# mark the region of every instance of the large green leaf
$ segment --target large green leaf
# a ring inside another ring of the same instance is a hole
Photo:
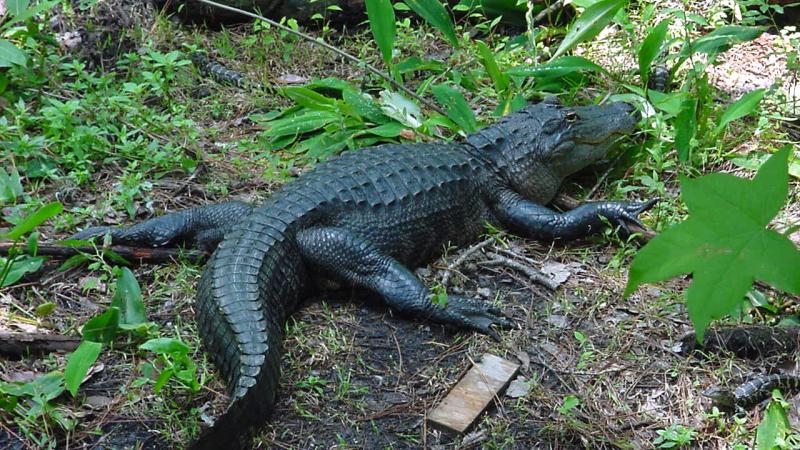
[[[119,309],[115,307],[110,307],[107,311],[100,315],[92,318],[87,321],[82,330],[83,340],[101,343],[109,343],[113,341],[119,328]]]
[[[12,240],[16,240],[33,230],[42,223],[48,219],[60,213],[63,209],[63,205],[57,201],[43,206],[20,222],[9,232],[2,237]]]
[[[334,121],[338,121],[341,116],[335,112],[323,111],[307,111],[302,113],[278,119],[264,123],[267,128],[262,134],[266,137],[270,137],[297,136],[308,132],[315,131]]]
[[[663,43],[666,38],[670,19],[668,18],[663,20],[653,28],[644,40],[639,51],[638,56],[640,76],[645,85],[653,62],[657,57],[661,50]]]
[[[760,36],[767,29],[763,27],[749,27],[732,25],[720,27],[692,42],[683,48],[680,55],[683,59],[694,53],[717,54],[726,51],[736,44],[752,40]]]
[[[443,106],[448,117],[465,131],[471,133],[477,130],[477,122],[473,112],[468,103],[459,91],[445,84],[439,84],[432,87],[432,91],[438,102]]]
[[[505,74],[510,76],[529,77],[562,77],[571,73],[584,71],[605,72],[605,69],[593,62],[585,58],[578,56],[566,56],[538,65],[519,65],[506,70]]]
[[[396,33],[395,16],[393,8],[390,0],[365,0],[370,27],[376,42],[387,65],[391,65],[394,41]]]
[[[686,98],[681,105],[681,109],[676,118],[675,123],[675,146],[681,161],[687,161],[691,153],[691,140],[695,136],[697,128],[697,120],[696,116],[697,102],[696,98]]]
[[[713,174],[694,179],[681,179],[681,195],[690,212],[689,219],[668,229],[654,238],[638,252],[631,265],[625,295],[629,295],[638,286],[645,283],[663,280],[687,273],[693,273],[693,280],[685,295],[689,316],[697,331],[697,337],[701,342],[705,330],[710,322],[732,312],[738,307],[755,279],[789,293],[800,294],[800,252],[788,237],[766,227],[785,202],[788,194],[788,159],[791,148],[784,148],[765,162],[752,181],[726,174]]]
[[[5,0],[5,4],[8,11],[11,15],[15,17],[15,21],[17,16],[18,16],[27,10],[29,5],[29,0]]]
[[[779,448],[779,444],[783,442],[787,434],[791,433],[792,429],[786,411],[779,402],[771,401],[766,410],[763,418],[757,429],[756,444],[758,450],[771,450]]]
[[[766,89],[757,89],[744,95],[738,100],[729,106],[720,118],[718,125],[714,132],[715,135],[719,135],[729,123],[748,115],[755,111],[766,92]]]
[[[139,346],[140,349],[148,350],[154,353],[161,354],[184,355],[188,354],[189,348],[185,343],[177,339],[171,338],[154,338],[156,339],[151,339]]]
[[[431,25],[443,34],[450,44],[457,48],[459,45],[458,38],[455,32],[454,26],[450,16],[444,6],[437,0],[405,0],[404,2],[413,10]]]
[[[96,361],[102,348],[102,344],[96,342],[86,341],[82,341],[78,347],[68,358],[67,365],[64,373],[65,385],[68,391],[74,396],[92,364]]]
[[[551,60],[556,59],[582,42],[586,41],[596,36],[610,22],[620,9],[626,5],[629,0],[601,0],[586,9],[571,26],[560,46],[556,51]]]
[[[115,293],[112,301],[111,306],[119,309],[119,321],[120,325],[136,325],[146,322],[145,310],[139,285],[133,273],[127,268],[122,268],[121,274],[117,280]]]
[[[7,287],[19,281],[25,274],[34,272],[40,269],[45,259],[45,257],[19,256],[12,262],[9,270],[4,279],[0,279],[0,287]],[[2,276],[2,271],[8,259],[0,257],[0,276]]]
[[[7,67],[11,67],[15,65],[25,66],[27,61],[27,56],[23,51],[7,40],[3,39],[0,39],[0,68]]]

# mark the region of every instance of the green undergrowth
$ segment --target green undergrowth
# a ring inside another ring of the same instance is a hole
[[[26,9],[29,2],[14,2],[13,18],[0,23],[0,204],[4,220],[18,231],[1,230],[3,239],[17,242],[16,250],[0,260],[0,291],[16,298],[13,315],[44,326],[53,314],[83,334],[83,344],[64,361],[45,360],[50,373],[27,383],[0,383],[0,417],[17,426],[25,441],[46,449],[83,430],[73,410],[82,404],[81,383],[96,364],[110,355],[128,360],[124,394],[132,404],[145,399],[144,413],[158,415],[162,428],[188,442],[222,388],[210,371],[189,320],[192,292],[199,268],[181,262],[173,275],[156,275],[149,298],[143,297],[133,273],[109,251],[101,249],[71,260],[66,268],[80,266],[91,275],[80,288],[99,304],[89,320],[75,321],[58,301],[30,302],[23,288],[14,287],[42,269],[45,258],[37,254],[38,238],[62,236],[113,211],[124,213],[123,222],[135,220],[146,209],[174,208],[161,182],[196,180],[205,194],[224,199],[241,182],[244,191],[283,183],[315,164],[341,152],[382,143],[457,139],[532,102],[554,95],[567,105],[613,100],[632,102],[643,114],[638,133],[606,161],[565,186],[572,196],[597,198],[663,198],[645,223],[659,231],[687,218],[688,209],[676,194],[680,178],[696,178],[731,166],[752,176],[788,138],[778,121],[786,116],[777,88],[760,89],[738,97],[715,89],[707,72],[730,47],[755,39],[764,31],[753,12],[740,17],[721,3],[702,14],[679,8],[665,9],[655,3],[612,0],[573,2],[581,8],[572,23],[516,29],[461,4],[458,19],[440,2],[367,0],[371,21],[345,35],[323,20],[315,35],[358,56],[412,91],[413,95],[356,65],[341,60],[291,34],[260,22],[219,30],[189,29],[159,17],[151,28],[131,30],[142,46],[124,51],[102,67],[60,48],[45,25],[52,14],[47,1],[37,10]],[[288,338],[295,346],[286,354],[292,367],[302,367],[310,358],[327,372],[293,380],[292,409],[298,416],[317,421],[331,399],[362,410],[366,388],[349,370],[335,371],[335,358],[352,351],[353,341],[340,324],[330,323],[318,336],[305,336],[302,322],[289,322]],[[716,304],[713,319],[733,312],[734,321],[798,322],[782,305],[791,295],[749,285],[747,297],[737,294]],[[202,78],[189,59],[194,51],[204,51],[218,61],[271,88],[260,91],[244,90]],[[652,435],[652,444],[666,449],[690,444],[697,439],[696,429],[673,423]],[[634,240],[620,240],[610,232],[599,239],[620,248],[605,267],[617,275],[639,250]],[[790,439],[777,397],[768,411],[759,439]],[[559,426],[583,434],[585,423],[575,420],[579,398],[565,397],[559,410]],[[796,179],[800,172],[796,146],[785,150],[789,202],[797,200]],[[646,88],[653,67],[666,65],[673,90],[661,92]],[[746,442],[756,432],[719,417],[730,443]],[[489,448],[505,448],[514,444],[501,438],[508,423],[491,420]],[[664,308],[679,309],[680,287],[668,287],[662,297]],[[591,343],[575,334],[584,364],[597,357]],[[164,312],[151,302],[154,298],[175,303]],[[753,152],[740,151],[755,136],[759,144]],[[404,437],[408,445],[419,445],[418,433]],[[624,55],[633,65],[617,64],[613,56]],[[303,81],[289,85],[277,82],[289,76]],[[788,55],[789,67],[797,75],[797,60]],[[291,19],[281,22],[296,30],[304,29]],[[90,193],[72,201],[66,192]],[[791,293],[795,287],[785,283],[776,285]],[[786,40],[796,47],[798,36],[788,36]],[[188,419],[180,413],[190,404]]]

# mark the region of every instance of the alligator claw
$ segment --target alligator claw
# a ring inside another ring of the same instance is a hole
[[[469,298],[450,296],[444,309],[445,321],[454,325],[472,329],[488,335],[499,342],[500,336],[492,326],[503,328],[510,328],[514,326],[514,322],[510,319],[502,315],[501,310],[490,305],[484,302],[474,300]]]
[[[638,217],[638,215],[652,208],[661,199],[655,198],[645,202],[632,202],[623,204],[621,210],[620,214],[616,221],[617,223],[627,235],[633,234],[630,228],[630,224],[645,230],[647,228]]]

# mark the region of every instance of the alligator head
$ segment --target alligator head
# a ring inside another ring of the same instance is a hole
[[[631,133],[640,117],[631,105],[624,103],[570,107],[562,106],[554,99],[548,99],[542,102],[523,109],[504,118],[496,124],[469,136],[467,140],[492,160],[503,178],[507,180],[516,191],[529,198],[544,202],[549,201],[565,177],[602,159],[620,136]]]

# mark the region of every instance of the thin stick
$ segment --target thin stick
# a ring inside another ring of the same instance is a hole
[[[185,251],[169,248],[141,248],[125,246],[112,246],[108,249],[126,259],[139,262],[157,263],[168,262],[177,259],[181,255],[192,261],[199,261],[206,258],[208,254],[204,252],[193,250]],[[85,246],[73,247],[47,243],[39,243],[37,249],[37,255],[59,258],[67,258],[81,254],[95,254],[97,250],[93,247]],[[7,256],[14,243],[6,242],[0,242],[0,256]]]
[[[381,71],[368,63],[332,45],[267,18],[261,15],[230,6],[221,4],[210,0],[197,0],[202,3],[230,11],[242,14],[246,16],[264,21],[275,27],[301,38],[311,43],[322,47],[340,56],[345,59],[362,66],[370,72],[384,79],[396,88],[401,90],[408,95],[425,104],[426,106],[442,115],[446,116],[446,113],[434,103],[417,94],[392,78],[387,74]]]
[[[488,256],[492,258],[491,260],[480,263],[483,265],[494,266],[507,266],[520,271],[527,275],[531,280],[544,286],[551,290],[555,290],[558,288],[558,284],[549,279],[546,275],[536,269],[525,265],[496,253],[488,252]]]
[[[494,237],[490,237],[474,245],[463,252],[450,264],[446,268],[440,284],[446,288],[453,272],[458,267],[474,254],[494,241]]]
[[[539,22],[544,19],[544,17],[548,15],[557,9],[563,6],[565,0],[558,0],[553,3],[538,13],[533,19],[532,24],[535,24]]]

